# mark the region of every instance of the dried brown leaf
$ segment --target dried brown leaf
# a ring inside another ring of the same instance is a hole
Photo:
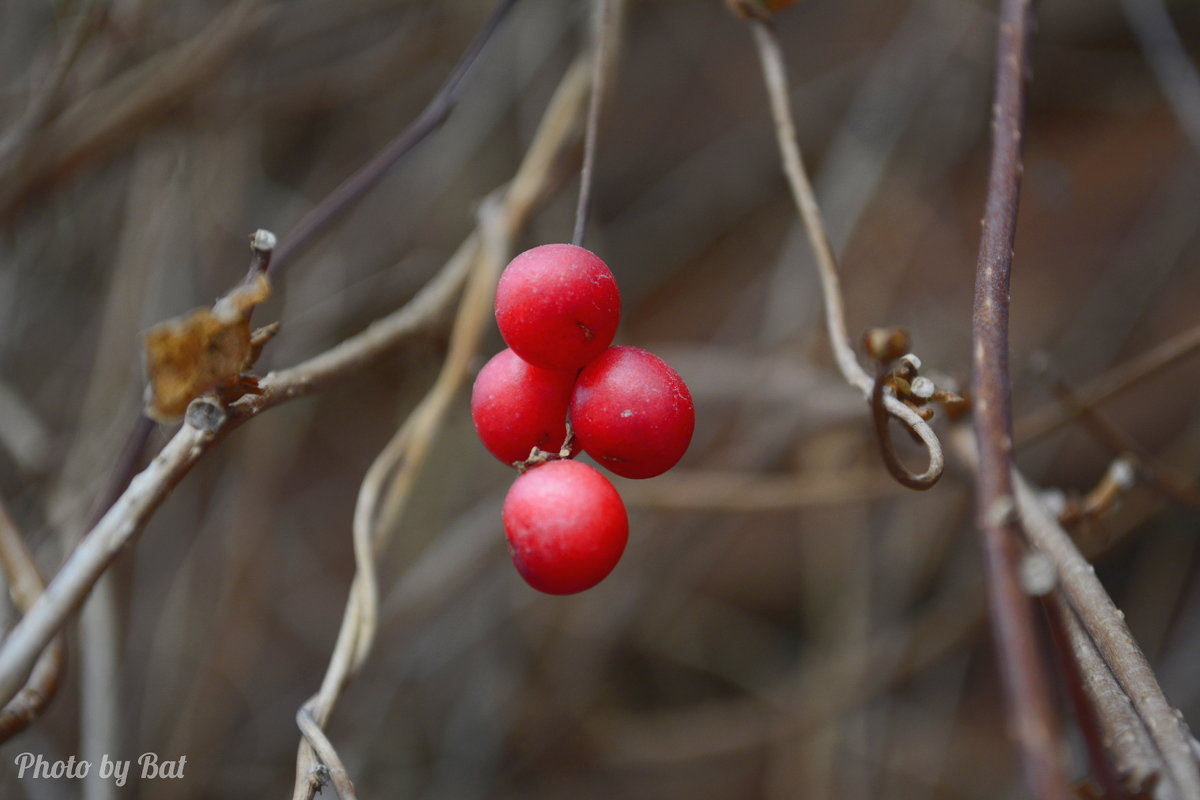
[[[216,302],[212,308],[201,308],[158,324],[145,333],[145,360],[149,382],[146,399],[146,414],[159,422],[176,421],[183,416],[190,401],[206,392],[247,386],[241,374],[253,364],[264,341],[253,339],[249,325],[250,310],[268,298],[270,291],[268,279],[260,274],[254,282],[238,287]]]

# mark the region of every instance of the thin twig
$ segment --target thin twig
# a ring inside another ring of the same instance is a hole
[[[462,298],[442,370],[431,389],[373,462],[361,486],[355,509],[353,531],[356,570],[334,651],[318,693],[307,701],[302,709],[318,727],[325,725],[344,688],[368,656],[377,625],[378,599],[375,557],[387,543],[394,519],[401,513],[446,412],[466,376],[490,317],[491,295],[507,254],[509,237],[525,222],[544,189],[557,157],[565,145],[581,109],[588,83],[586,64],[578,61],[563,79],[542,120],[542,124],[502,202],[490,199],[481,206],[480,231],[455,255],[471,266],[471,276]],[[297,769],[293,798],[312,798],[312,773],[321,754],[312,747],[312,737],[306,735],[297,756]],[[262,383],[271,391],[270,376]]]
[[[436,315],[452,295],[461,277],[448,268],[407,307],[375,323],[366,331],[291,370],[267,376],[262,383],[263,393],[246,399],[219,429],[201,431],[185,423],[149,466],[134,478],[128,480],[153,426],[141,417],[133,430],[109,490],[96,505],[101,514],[79,547],[69,556],[50,585],[0,646],[0,703],[11,700],[41,654],[121,550],[132,543],[152,513],[209,447],[241,424],[266,409],[307,394],[343,376],[363,368]],[[436,127],[452,107],[456,90],[491,33],[487,31],[480,35],[425,114],[406,133],[414,137],[413,145]],[[341,187],[341,194],[322,205],[329,214],[328,219],[309,218],[310,228],[300,227],[290,241],[293,252],[378,179],[366,168]],[[383,163],[385,154],[396,159],[410,148],[398,146],[396,141],[368,165]],[[516,0],[503,0],[489,24],[492,30]],[[536,191],[514,207],[526,215],[537,195]],[[257,251],[251,269],[267,263]],[[271,266],[278,268],[278,254]]]
[[[122,449],[103,492],[95,501],[86,527],[91,530],[128,487],[130,482],[139,469],[156,424],[145,415],[138,415]]]
[[[447,119],[454,107],[465,79],[517,0],[500,0],[478,34],[438,91],[414,122],[307,213],[279,243],[268,271],[273,274],[281,270],[286,263],[305,250],[338,219],[384,177],[389,170]]]
[[[881,369],[874,382],[870,400],[870,405],[876,437],[885,466],[896,481],[905,487],[916,490],[926,490],[935,485],[940,475],[923,474],[919,475],[911,473],[901,462],[894,446],[890,431],[889,418],[886,405],[887,373],[886,369]]]
[[[269,271],[274,251],[277,245],[277,237],[270,231],[263,229],[258,229],[251,237],[252,259],[244,283],[249,284],[255,280],[258,275],[265,274]]]
[[[199,431],[186,423],[144,471],[135,476],[125,491],[66,560],[46,589],[9,634],[0,650],[0,703],[11,700],[31,670],[37,657],[61,628],[68,616],[83,602],[91,588],[124,547],[132,541],[150,515],[184,476],[213,439],[213,434]]]
[[[1079,499],[1067,498],[1065,504],[1058,513],[1059,522],[1067,527],[1075,523],[1085,523],[1102,515],[1113,508],[1121,496],[1132,488],[1136,480],[1135,461],[1126,454],[1122,454],[1111,462],[1099,481]]]
[[[1108,755],[1113,746],[1106,738],[1100,714],[1093,699],[1095,695],[1088,681],[1095,680],[1084,671],[1078,651],[1085,646],[1082,640],[1087,638],[1073,618],[1074,613],[1056,591],[1041,597],[1042,608],[1069,695],[1093,774],[1106,800],[1119,800],[1128,796]]]
[[[829,334],[837,365],[848,383],[857,388],[867,397],[872,387],[871,378],[857,361],[846,332],[845,314],[835,256],[802,160],[790,106],[789,89],[782,52],[773,29],[765,22],[753,20],[751,24],[765,77],[785,172],[808,234],[820,273]]]
[[[1145,726],[1127,695],[1098,651],[1095,642],[1084,629],[1073,606],[1059,593],[1054,599],[1067,641],[1072,650],[1100,731],[1104,748],[1110,758],[1124,789],[1138,796],[1144,796],[1146,788],[1162,778],[1166,767]]]
[[[1190,60],[1189,54],[1171,20],[1166,4],[1161,0],[1122,0],[1122,5],[1127,19],[1185,135],[1195,150],[1200,154],[1200,74]]]
[[[429,318],[426,312],[438,307],[456,288],[461,277],[448,269],[406,308],[376,322],[367,331],[299,366],[297,373],[282,373],[283,380],[270,384],[256,405],[244,406],[226,428],[226,432],[270,406],[306,394],[344,374],[362,367],[391,348]],[[379,175],[371,176],[372,165],[383,171],[412,148],[396,146],[407,134],[415,145],[445,118],[453,104],[456,91],[493,31],[516,0],[505,0],[497,8],[484,32],[479,35],[423,116],[346,183],[305,218],[312,225],[326,224],[313,215],[324,207],[329,221],[375,183]],[[127,486],[155,425],[141,415],[134,425],[108,488],[96,504],[96,516],[105,515]],[[54,607],[52,616],[64,618],[73,611],[108,564],[87,560],[88,569],[72,578],[72,589],[64,595],[69,602]],[[252,241],[253,256],[247,278],[272,268],[278,271],[280,262],[274,237],[260,230]],[[28,644],[20,645],[11,638],[4,643],[3,653],[12,653],[12,668],[21,673],[29,668],[21,665],[29,659]],[[168,459],[164,479],[177,481],[192,466],[189,460]],[[318,228],[306,228],[304,219],[289,240],[290,250],[295,253]],[[0,697],[6,696],[10,680],[0,652]],[[134,528],[119,538],[128,543],[144,523],[144,519],[134,520]],[[431,111],[440,108],[440,117],[430,125]],[[346,188],[353,183],[353,192]],[[98,527],[95,518],[91,527]]]
[[[992,126],[991,164],[976,276],[973,318],[973,367],[974,429],[979,454],[976,493],[978,525],[981,533],[991,619],[1001,677],[1008,703],[1011,732],[1019,749],[1029,790],[1033,797],[1067,799],[1070,794],[1060,756],[1060,736],[1033,624],[1032,604],[1020,582],[1018,568],[1023,552],[1013,496],[1008,329],[1009,288],[1020,188],[1022,138],[1034,19],[1032,0],[1004,0],[1000,11]]]
[[[41,651],[24,687],[0,709],[0,742],[6,741],[27,727],[43,712],[55,695],[59,686],[65,662],[65,647],[64,636],[60,631]],[[0,501],[0,564],[18,609],[27,613],[44,590],[44,583],[38,571],[32,555],[4,504]]]
[[[244,0],[226,4],[205,27],[190,38],[132,68],[71,104],[48,125],[43,134],[30,141],[38,146],[21,150],[0,165],[0,224],[9,219],[31,195],[92,161],[107,158],[134,138],[138,132],[162,118],[214,80],[245,50],[248,42],[268,25],[280,8],[275,4]]]
[[[314,718],[306,704],[297,713],[297,723],[306,741],[313,749],[325,767],[328,776],[341,800],[356,800],[357,796],[348,773],[335,750]],[[305,776],[311,787],[311,776]]]
[[[616,0],[596,0],[593,28],[592,88],[589,100],[584,141],[584,150],[572,243],[577,246],[583,245],[591,202],[599,122],[609,74],[613,60],[610,54],[610,47],[616,37],[619,18]]]
[[[1017,509],[1023,528],[1031,543],[1055,565],[1062,590],[1105,663],[1140,718],[1167,768],[1155,796],[1162,798],[1200,798],[1200,768],[1192,751],[1191,737],[1182,719],[1175,713],[1119,611],[1095,575],[1095,571],[1025,480],[1014,470],[1013,477]]]
[[[265,230],[256,231],[251,240],[252,257],[245,281],[252,281],[256,275],[279,270],[281,261],[304,248],[308,242],[372,187],[389,167],[393,165],[440,125],[451,111],[461,84],[482,51],[516,0],[502,0],[438,93],[418,119],[300,221],[281,248],[274,234]],[[122,457],[105,493],[98,501],[91,527],[125,489],[144,450],[155,423],[140,415],[135,422],[125,444]],[[375,330],[373,341],[356,340],[344,353],[364,362],[371,360],[376,352],[372,344],[383,344],[385,350],[405,332],[415,315],[401,314],[378,321],[382,330]],[[334,367],[331,374],[341,374],[344,368]],[[388,327],[387,322],[397,323],[397,331]],[[338,357],[335,347],[328,355]]]
[[[25,148],[34,135],[38,133],[59,108],[68,77],[90,38],[103,24],[108,11],[104,5],[94,0],[86,0],[78,10],[76,18],[62,47],[56,57],[47,79],[30,101],[23,116],[9,130],[0,143],[0,164]]]
[[[124,701],[126,692],[122,683],[120,623],[116,576],[108,571],[97,580],[81,609],[77,633],[79,686],[79,749],[81,757],[97,763],[122,740],[123,710],[129,706]],[[112,780],[106,780],[94,773],[87,775],[81,788],[81,800],[116,800],[120,790]]]
[[[247,396],[229,409],[226,421],[218,431],[200,431],[185,423],[150,464],[131,481],[113,480],[111,490],[123,482],[128,484],[113,503],[99,503],[104,513],[55,575],[47,592],[0,645],[0,702],[9,700],[48,641],[82,602],[97,578],[105,571],[118,552],[132,543],[154,510],[207,450],[231,431],[270,408],[313,393],[366,368],[441,315],[453,299],[471,262],[460,255],[477,246],[473,235],[460,248],[460,253],[404,307],[372,323],[366,330],[289,369],[269,374],[259,383],[263,394]],[[138,448],[129,447],[121,461],[132,470]],[[142,418],[138,425],[148,435],[154,425]],[[114,478],[125,476],[125,466],[114,471]]]
[[[1085,410],[1101,405],[1112,397],[1185,358],[1200,351],[1200,326],[1195,326],[1161,342],[1145,352],[1111,369],[1075,390],[1075,403],[1065,405],[1060,403],[1042,407],[1017,420],[1014,426],[1014,436],[1019,443],[1025,443],[1039,438],[1060,428]]]
[[[838,276],[836,259],[802,160],[790,106],[788,83],[782,53],[774,30],[767,21],[753,17],[748,21],[755,39],[763,70],[785,174],[804,223],[817,263],[821,280],[828,331],[836,362],[845,380],[860,391],[865,400],[869,400],[874,390],[874,382],[857,360],[846,331],[845,315]],[[941,445],[931,427],[914,411],[895,397],[887,394],[883,400],[888,412],[916,434],[927,449],[929,460],[927,470],[915,476],[920,482],[932,485],[942,475],[944,460]]]
[[[397,470],[414,471],[423,464],[428,445],[436,431],[447,401],[440,400],[446,393],[438,380],[427,396],[377,456],[362,483],[356,503],[352,531],[356,570],[336,644],[318,693],[305,703],[300,711],[319,728],[325,725],[346,684],[351,680],[369,653],[377,626],[378,592],[375,559],[384,541],[377,528],[378,510],[388,481]],[[459,251],[472,267],[472,276],[459,308],[479,305],[478,298],[494,284],[494,275],[481,276],[481,248],[476,246]],[[312,744],[312,737],[306,734],[307,746],[302,743],[297,759],[295,797],[307,797],[310,784],[308,779],[319,758],[334,772],[336,768]],[[461,310],[457,317],[456,333],[468,315]]]
[[[1096,575],[1094,569],[1036,491],[1015,468],[1012,472],[1016,513],[1032,548],[1052,563],[1063,595],[1072,607],[1073,615],[1064,615],[1068,628],[1075,617],[1099,655],[1080,657],[1080,668],[1089,679],[1089,689],[1108,734],[1125,749],[1115,748],[1119,769],[1132,768],[1135,774],[1145,774],[1145,765],[1162,764],[1162,778],[1154,790],[1157,800],[1179,800],[1200,797],[1200,766],[1193,751],[1193,740],[1182,718],[1174,712],[1151,668],[1126,625],[1122,612],[1117,608]],[[953,450],[973,471],[979,468],[978,448],[968,430],[961,429],[954,432],[950,440]],[[1147,754],[1145,748],[1128,738],[1137,733],[1120,707],[1127,703],[1144,728],[1157,756]],[[1102,677],[1099,666],[1111,673],[1111,683]],[[1079,656],[1080,646],[1073,639],[1073,644]],[[1114,685],[1121,696],[1113,694]]]
[[[1120,457],[1132,466],[1141,480],[1167,498],[1196,510],[1200,510],[1200,491],[1188,477],[1179,474],[1162,463],[1128,434],[1123,431],[1096,408],[1086,407],[1066,380],[1053,364],[1048,362],[1042,366],[1053,384],[1055,390],[1066,406],[1078,414],[1094,437],[1116,456]]]

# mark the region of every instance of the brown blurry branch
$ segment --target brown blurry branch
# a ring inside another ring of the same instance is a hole
[[[291,369],[270,373],[260,381],[261,394],[247,397],[224,410],[216,401],[204,400],[195,404],[208,412],[190,417],[148,467],[133,479],[126,490],[66,560],[44,594],[6,638],[0,650],[0,701],[11,699],[31,669],[36,658],[123,548],[130,546],[154,510],[211,446],[249,419],[274,406],[311,393],[363,369],[436,318],[447,307],[476,257],[478,237],[471,235],[435,279],[399,311],[378,320],[361,333]],[[529,154],[505,204],[509,225],[521,225],[545,188],[552,165],[552,148],[547,143]],[[587,82],[576,66],[564,80],[564,93],[578,93]],[[551,135],[565,138],[567,130],[555,130]]]
[[[1069,384],[1056,367],[1047,359],[1042,365],[1044,372],[1067,407],[1077,413],[1094,438],[1131,468],[1138,478],[1167,498],[1200,512],[1200,490],[1188,476],[1180,474],[1164,464],[1094,407],[1086,404]]]
[[[509,187],[480,207],[480,229],[455,256],[470,266],[470,275],[452,331],[449,351],[434,385],[373,462],[361,486],[354,514],[353,535],[356,571],[335,649],[319,692],[302,706],[298,718],[315,726],[301,726],[305,735],[298,756],[294,798],[311,798],[319,784],[319,759],[332,771],[337,767],[320,754],[323,747],[337,755],[323,735],[316,735],[326,723],[342,691],[366,659],[374,637],[378,615],[378,589],[374,558],[387,544],[394,521],[401,515],[446,411],[466,377],[490,316],[492,293],[507,254],[509,239],[523,224],[545,191],[558,157],[571,140],[589,84],[587,62],[579,61],[564,76],[521,166]],[[343,800],[350,796],[338,789]]]
[[[1007,698],[1011,732],[1020,751],[1028,787],[1033,797],[1066,799],[1070,795],[1060,757],[1060,736],[1033,624],[1033,606],[1018,576],[1023,550],[1017,522],[1012,481],[1011,388],[1008,366],[1008,319],[1009,289],[1020,189],[1022,140],[1034,21],[1033,0],[1004,0],[1001,7],[997,45],[990,173],[976,275],[973,318],[972,387],[978,466],[976,486],[977,523],[981,532],[991,620],[1002,681]]]
[[[0,711],[0,742],[6,741],[27,727],[42,713],[56,694],[65,662],[65,648],[64,637],[60,631],[41,652],[25,685]],[[44,590],[44,584],[31,554],[5,505],[0,501],[0,564],[14,601],[19,610],[27,612]]]
[[[303,217],[289,234],[283,238],[275,252],[274,259],[265,269],[270,273],[277,273],[289,261],[308,247],[385,176],[390,169],[440,126],[448,118],[456,103],[462,85],[485,48],[517,0],[500,0],[464,55],[417,119]]]
[[[841,505],[894,496],[900,491],[895,482],[881,475],[877,469],[813,470],[786,476],[767,476],[742,472],[706,471],[684,471],[676,469],[651,481],[638,481],[622,487],[623,496],[630,505],[667,509],[702,510],[726,513],[749,513]]]
[[[27,146],[31,138],[37,134],[57,110],[62,101],[67,79],[89,39],[103,25],[107,12],[106,6],[94,0],[87,0],[77,12],[77,17],[58,55],[45,82],[32,97],[21,119],[8,131],[0,142],[0,164],[4,163],[15,152]]]
[[[860,391],[865,400],[871,399],[875,383],[857,360],[846,331],[845,314],[835,255],[801,157],[790,104],[788,83],[781,48],[769,19],[749,15],[748,22],[753,34],[761,62],[785,173],[808,235],[818,266],[822,287],[828,332],[837,365],[847,383]],[[945,466],[940,442],[930,426],[913,410],[893,395],[887,393],[882,400],[887,411],[918,436],[928,452],[929,464],[924,472],[912,475],[908,485],[918,488],[929,488],[939,479]]]
[[[29,196],[93,161],[102,160],[123,147],[144,129],[179,107],[222,72],[244,51],[248,42],[266,28],[279,8],[274,5],[245,0],[227,5],[205,27],[190,38],[132,68],[64,109],[53,121],[43,120],[44,134],[22,138],[0,158],[0,223],[6,222]]]
[[[1164,0],[1122,0],[1121,5],[1146,59],[1149,63],[1184,134],[1196,151],[1200,153],[1200,74],[1191,60],[1187,50],[1172,21]]]
[[[1093,408],[1160,371],[1200,351],[1200,326],[1196,326],[1166,339],[1140,355],[1136,356],[1095,378],[1074,391],[1073,401],[1041,407],[1016,421],[1014,434],[1017,440],[1023,443],[1037,439],[1058,429],[1089,409]]]
[[[631,764],[674,760],[701,761],[760,746],[765,739],[811,736],[899,684],[912,679],[942,662],[979,629],[984,609],[977,589],[949,585],[913,618],[874,631],[868,639],[851,641],[802,661],[786,678],[766,684],[755,697],[712,700],[689,707],[633,714],[610,710],[598,715],[598,726],[612,728],[595,737],[611,744],[607,758]],[[846,681],[842,678],[862,664],[877,665],[866,673],[862,681]],[[763,703],[781,716],[771,724],[763,724]],[[662,642],[652,637],[647,646],[660,647]]]

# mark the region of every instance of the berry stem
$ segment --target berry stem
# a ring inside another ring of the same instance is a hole
[[[524,460],[512,462],[512,466],[517,469],[518,473],[523,474],[529,469],[551,461],[560,460],[571,460],[574,456],[571,449],[574,441],[574,434],[568,421],[566,427],[567,431],[562,445],[556,453],[543,450],[536,446],[531,449],[529,454]]]
[[[574,442],[574,432],[569,419],[565,422],[566,434],[563,442],[558,452],[559,458],[564,459],[572,458],[572,454],[571,449]]]
[[[593,32],[593,43],[591,87],[585,132],[584,150],[579,193],[576,211],[572,245],[581,246],[584,239],[591,200],[599,121],[608,74],[611,66],[610,45],[615,36],[619,21],[619,13],[616,0],[597,0]]]

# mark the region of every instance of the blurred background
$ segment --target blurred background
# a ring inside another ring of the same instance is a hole
[[[752,36],[722,3],[630,0],[599,145],[592,223],[585,243],[610,263],[624,295],[620,342],[649,347],[681,371],[697,400],[697,436],[677,469],[651,481],[614,480],[631,509],[631,542],[615,574],[594,590],[569,598],[542,597],[520,581],[504,550],[499,508],[513,475],[476,441],[462,390],[381,564],[382,622],[373,654],[334,712],[328,731],[364,798],[1003,798],[1021,791],[988,636],[969,476],[957,461],[933,491],[912,494],[885,474],[864,405],[832,368],[814,266],[782,177]],[[141,408],[140,331],[220,296],[246,272],[248,235],[259,226],[281,233],[419,113],[482,24],[491,4],[383,0],[19,2],[0,2],[0,490],[49,576],[79,536]],[[281,798],[291,791],[298,738],[295,711],[320,685],[354,574],[350,528],[357,489],[372,459],[430,385],[447,349],[447,318],[341,385],[255,418],[196,467],[112,570],[71,635],[66,683],[45,718],[0,750],[0,797],[79,797],[78,782],[16,780],[15,755],[187,758],[185,779],[130,782],[115,795],[148,798]],[[1200,54],[1200,4],[1173,1],[1164,29],[1157,0],[1062,0],[1041,4],[1012,295],[1012,357],[1018,462],[1036,483],[1071,496],[1088,493],[1120,452],[1086,425],[1070,424],[1034,439],[1029,421],[1058,402],[1038,356],[1077,388],[1200,321],[1200,100],[1192,71]],[[962,0],[802,0],[779,15],[801,140],[841,262],[851,336],[878,325],[907,327],[928,373],[967,384],[973,278],[986,178],[995,4]],[[589,38],[589,4],[523,0],[489,47],[450,119],[314,250],[288,266],[255,321],[283,321],[258,370],[287,367],[332,345],[408,301],[473,229],[480,199],[512,176],[556,84]],[[1200,720],[1200,513],[1195,482],[1200,466],[1200,360],[1191,356],[1121,393],[1101,411],[1163,480],[1139,482],[1115,507],[1073,529],[1157,670],[1168,695],[1194,725]],[[571,239],[577,146],[514,248]],[[476,366],[502,346],[493,328]],[[0,621],[7,629],[19,614],[5,599]]]

